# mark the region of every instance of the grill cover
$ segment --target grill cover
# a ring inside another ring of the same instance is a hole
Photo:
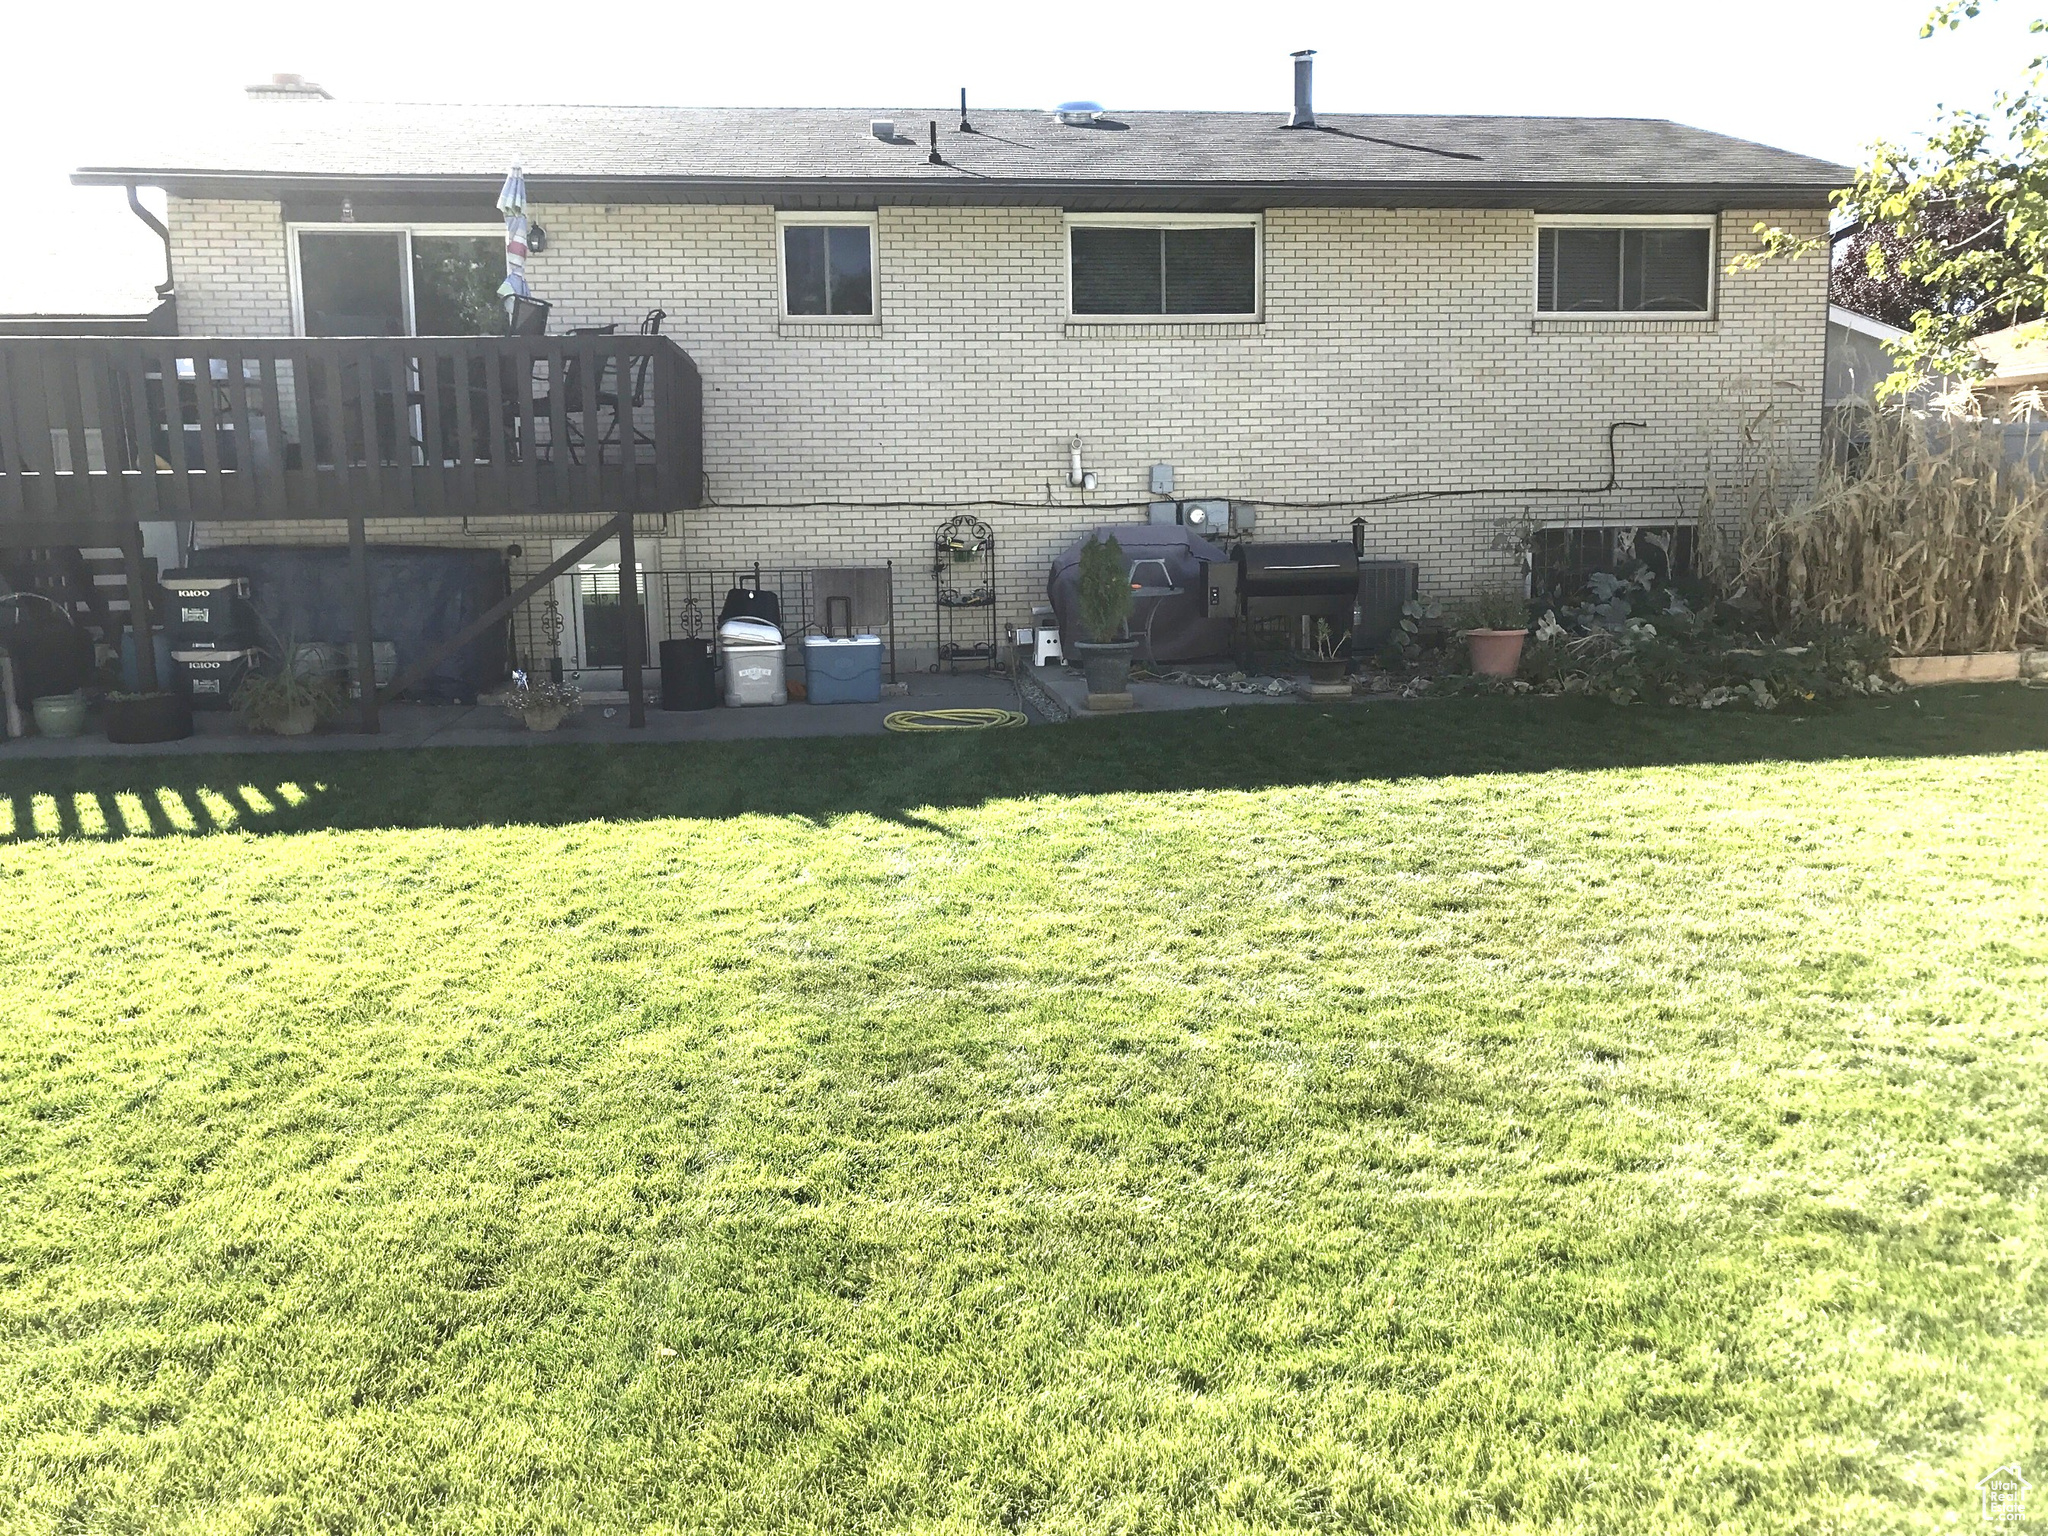
[[[1205,619],[1202,602],[1203,561],[1225,561],[1225,552],[1190,529],[1176,525],[1135,524],[1100,527],[1093,531],[1099,537],[1115,536],[1128,563],[1163,561],[1171,585],[1180,590],[1171,597],[1143,599],[1135,606],[1130,625],[1132,634],[1143,639],[1150,618],[1151,660],[1175,661],[1228,655],[1234,642],[1231,619]],[[1079,559],[1085,535],[1055,556],[1048,576],[1047,595],[1054,610],[1067,656],[1077,656],[1072,645],[1085,637],[1078,618]],[[1148,587],[1157,583],[1158,567],[1149,564],[1138,574]]]

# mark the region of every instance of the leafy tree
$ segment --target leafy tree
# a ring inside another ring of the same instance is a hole
[[[1861,224],[1843,241],[1830,273],[1830,302],[1904,329],[1912,329],[1917,312],[1947,306],[1977,318],[1981,329],[1993,329],[2009,323],[1987,290],[1946,294],[1919,276],[1907,273],[1916,251],[1892,224]],[[1922,220],[1926,236],[1941,250],[1963,250],[1974,244],[2003,243],[2003,220],[1980,205],[1970,206],[1948,201],[1929,201]]]
[[[1980,377],[1986,365],[1968,343],[1987,330],[2048,315],[2048,67],[2039,56],[2029,63],[2016,89],[1996,94],[1987,110],[1946,110],[1917,149],[1876,142],[1852,185],[1835,196],[1837,217],[1862,227],[1833,278],[1838,301],[1909,329],[1892,350],[1900,368],[1880,391],[1894,398],[1928,377]],[[1824,242],[1797,241],[1783,230],[1758,226],[1764,249],[1734,266],[1825,251]],[[1942,0],[1922,28],[1923,38],[1954,29],[1978,15],[1991,0]],[[2030,31],[2048,35],[2048,21],[2035,20]]]

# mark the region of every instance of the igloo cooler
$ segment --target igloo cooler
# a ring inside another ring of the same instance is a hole
[[[172,652],[175,688],[189,699],[195,711],[223,711],[232,708],[235,693],[252,668],[252,656],[246,651],[195,650]]]
[[[731,618],[720,625],[718,633],[723,671],[725,705],[732,707],[787,704],[784,639],[777,625],[753,618]]]
[[[806,636],[804,642],[807,698],[811,704],[825,704],[878,702],[881,697],[883,644],[879,635],[844,638]]]
[[[243,651],[258,644],[259,624],[251,599],[251,583],[245,576],[205,576],[176,571],[164,574],[161,581],[167,603],[166,623],[172,651]]]

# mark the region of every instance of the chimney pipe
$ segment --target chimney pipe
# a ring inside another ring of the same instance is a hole
[[[1290,128],[1312,128],[1316,126],[1312,101],[1312,60],[1316,50],[1300,50],[1291,55],[1294,62],[1294,104],[1292,116],[1286,126]]]

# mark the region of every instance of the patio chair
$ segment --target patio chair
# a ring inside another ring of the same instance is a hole
[[[572,464],[581,465],[584,435],[577,413],[585,409],[582,365],[580,355],[572,351],[566,355],[560,384],[564,405],[565,446]],[[536,427],[543,422],[549,423],[551,434],[554,380],[540,377],[534,381],[543,386],[533,397],[533,411]],[[616,324],[571,328],[566,334],[572,338],[616,334]],[[520,417],[519,403],[515,399],[506,401],[505,410],[507,425],[516,431]],[[554,444],[551,440],[536,445],[540,463],[552,462]],[[598,405],[602,406],[603,369],[600,370]]]
[[[599,451],[601,457],[606,447],[619,440],[622,416],[621,401],[616,376],[616,361],[608,358],[600,378],[597,399],[598,406],[611,412],[611,424],[600,439]],[[638,427],[633,414],[644,404],[647,378],[652,359],[651,354],[635,359],[631,367],[631,388],[622,418],[632,425],[634,444],[654,448],[654,438]],[[658,335],[666,312],[656,307],[646,313],[637,329],[637,335],[647,337]],[[606,383],[609,378],[611,388],[607,390]]]

